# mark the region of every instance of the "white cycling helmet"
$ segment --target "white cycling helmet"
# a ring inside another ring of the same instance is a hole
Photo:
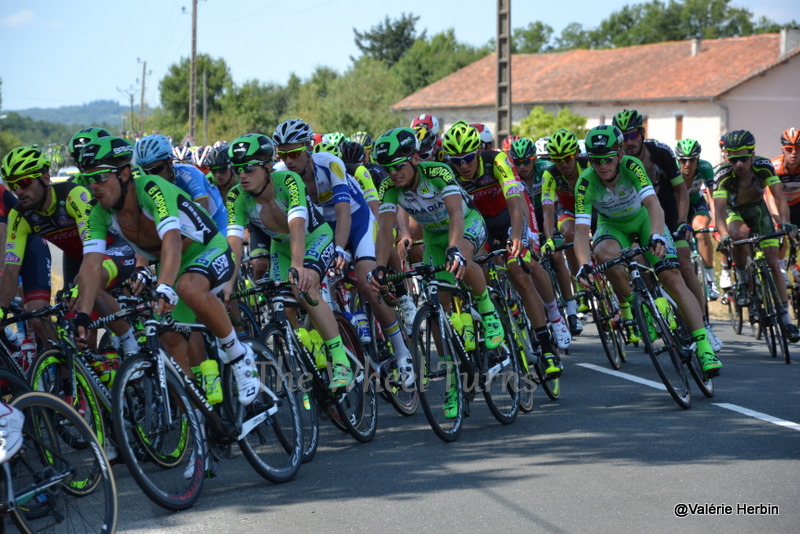
[[[536,158],[549,159],[550,157],[549,153],[547,149],[547,144],[550,138],[547,136],[538,139],[535,143],[536,153]]]
[[[290,119],[278,125],[272,137],[273,142],[276,146],[281,145],[300,143],[311,143],[314,133],[309,124],[300,119]]]

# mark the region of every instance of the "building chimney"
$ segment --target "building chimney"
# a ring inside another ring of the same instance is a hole
[[[780,55],[781,57],[795,50],[800,44],[800,29],[794,28],[781,28],[780,35]]]
[[[701,49],[701,44],[702,38],[698,37],[691,40],[691,57],[695,57],[700,53]]]

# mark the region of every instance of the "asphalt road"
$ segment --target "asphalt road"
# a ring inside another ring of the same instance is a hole
[[[172,514],[152,504],[133,483],[124,466],[114,467],[122,510],[119,525],[120,532],[218,533],[304,532],[676,532],[798,532],[800,525],[800,364],[787,365],[768,356],[765,344],[751,337],[734,335],[729,325],[716,320],[716,330],[726,345],[720,355],[725,365],[721,377],[715,380],[716,396],[708,400],[693,388],[693,408],[680,410],[667,393],[651,386],[659,381],[648,357],[639,349],[630,348],[621,372],[613,375],[590,323],[566,356],[561,399],[554,403],[537,391],[537,408],[506,427],[496,422],[481,399],[474,402],[459,441],[445,445],[432,433],[422,412],[405,419],[380,400],[379,429],[374,441],[363,445],[329,425],[323,429],[319,451],[312,462],[304,465],[294,481],[277,487],[259,478],[240,455],[220,465],[218,478],[207,480],[202,497],[192,510]],[[800,348],[792,347],[800,362]],[[771,422],[758,413],[778,419]]]

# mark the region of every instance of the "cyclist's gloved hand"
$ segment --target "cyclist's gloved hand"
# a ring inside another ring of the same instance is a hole
[[[163,299],[167,303],[172,306],[176,306],[178,302],[178,296],[174,289],[169,285],[163,283],[158,285],[155,291],[154,299],[157,301]]]
[[[370,285],[374,285],[373,282],[381,286],[385,285],[384,279],[387,272],[387,266],[378,266],[371,271],[367,273],[367,281]]]
[[[672,233],[673,240],[676,241],[685,240],[689,240],[693,234],[693,230],[692,226],[687,223],[683,223],[678,226],[675,232]]]
[[[556,245],[555,244],[553,239],[551,238],[547,238],[543,245],[541,247],[542,254],[546,255],[555,252]]]
[[[78,312],[72,320],[71,325],[71,330],[75,338],[85,339],[88,333],[89,325],[92,323],[90,315],[82,312]],[[83,333],[79,332],[79,327],[83,328]]]
[[[732,240],[731,236],[730,235],[726,235],[721,238],[718,248],[716,250],[721,251],[727,249],[731,246]]]
[[[787,235],[791,235],[792,234],[797,230],[797,226],[791,223],[782,223],[781,228]]]
[[[667,243],[666,238],[662,235],[657,233],[653,233],[650,238],[650,242],[649,244],[650,248],[655,249],[659,244],[666,247]]]
[[[579,283],[584,284],[584,280],[588,285],[589,281],[589,275],[592,274],[592,267],[587,264],[583,264],[579,269],[576,275],[576,279]]]
[[[446,254],[447,261],[453,263],[457,263],[462,267],[466,266],[466,259],[458,246],[452,246],[447,249]]]
[[[346,264],[349,264],[352,260],[352,254],[340,246],[337,245],[335,248],[335,252],[337,257],[343,259]]]
[[[138,282],[144,286],[148,287],[152,284],[154,279],[152,274],[149,268],[143,266],[135,267],[131,277],[134,281]]]

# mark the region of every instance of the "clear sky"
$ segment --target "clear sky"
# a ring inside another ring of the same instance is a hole
[[[191,0],[76,1],[54,0],[3,0],[0,4],[0,73],[2,80],[2,107],[6,110],[81,104],[101,99],[114,99],[127,106],[129,93],[133,92],[138,106],[143,60],[147,65],[145,102],[151,106],[159,106],[158,83],[170,66],[191,53]],[[327,66],[343,73],[351,64],[350,58],[361,55],[354,42],[353,28],[363,31],[382,22],[386,16],[396,20],[403,13],[418,14],[417,31],[427,30],[429,36],[453,27],[458,41],[480,46],[495,36],[496,0],[403,0],[391,3],[384,0],[307,0],[303,2],[280,0],[198,0],[198,52],[225,59],[236,84],[251,79],[284,84],[292,71],[305,80],[317,66]],[[607,16],[636,0],[512,0],[512,29],[538,19],[554,28],[555,36],[569,23],[576,22],[592,29]],[[782,24],[798,18],[797,0],[734,0],[733,5],[747,7],[756,17],[763,16]]]

